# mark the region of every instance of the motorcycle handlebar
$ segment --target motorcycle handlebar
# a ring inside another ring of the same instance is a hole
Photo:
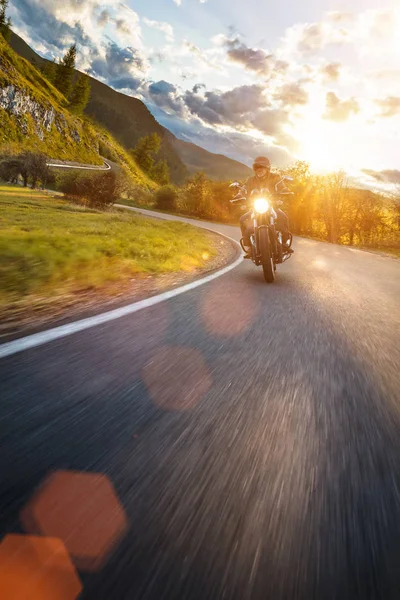
[[[246,196],[248,197],[233,198],[230,202],[230,203],[235,204],[241,202],[247,202],[251,200],[252,200],[251,196]],[[270,194],[272,198],[281,196],[286,195],[293,195],[293,192],[275,192]]]

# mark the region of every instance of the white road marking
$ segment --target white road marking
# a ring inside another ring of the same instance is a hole
[[[91,167],[89,166],[85,166],[69,165],[63,164],[47,163],[48,168],[49,167],[64,168],[75,169],[86,170],[97,171],[101,172],[102,171],[107,171],[111,170],[111,168],[110,164],[105,161],[104,162],[105,167],[95,166]]]
[[[186,292],[190,291],[224,275],[238,266],[243,260],[242,254],[236,261],[224,268],[203,278],[180,287],[146,299],[91,317],[60,326],[35,334],[34,334],[0,345],[0,358],[4,358],[48,343],[120,318],[134,313],[175,297]],[[220,236],[230,240],[240,248],[239,244],[235,240],[217,232],[213,232]]]

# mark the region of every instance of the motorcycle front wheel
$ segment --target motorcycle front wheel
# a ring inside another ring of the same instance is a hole
[[[265,281],[268,283],[273,283],[275,278],[274,271],[274,265],[271,246],[269,236],[269,232],[267,227],[261,227],[259,231],[259,239],[261,260]]]

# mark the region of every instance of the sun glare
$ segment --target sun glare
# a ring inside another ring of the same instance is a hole
[[[301,159],[309,162],[313,169],[319,171],[330,171],[349,167],[351,162],[351,158],[348,154],[348,149],[346,149],[345,134],[344,128],[339,124],[335,124],[326,122],[322,119],[314,118],[308,120],[296,129],[296,136],[299,140],[301,145]]]

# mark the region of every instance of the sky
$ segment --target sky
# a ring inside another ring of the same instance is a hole
[[[211,151],[224,154],[250,165],[255,155],[266,154],[277,167],[306,159],[316,173],[343,168],[364,183],[400,182],[400,0],[279,0],[249,0],[234,3],[230,0],[46,0],[12,0],[10,9],[15,31],[43,56],[50,58],[61,56],[72,42],[78,43],[78,67],[119,91],[142,99],[159,122],[180,138],[200,145]]]

